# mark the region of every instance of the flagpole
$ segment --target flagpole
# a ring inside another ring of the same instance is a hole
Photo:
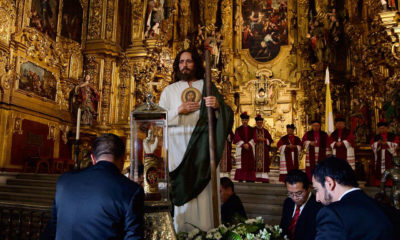
[[[208,120],[209,130],[209,141],[210,159],[211,177],[212,189],[212,193],[213,213],[214,227],[219,227],[219,207],[218,200],[216,167],[216,151],[215,146],[216,148],[215,135],[214,125],[215,115],[213,107],[207,107]],[[212,96],[211,85],[211,80],[210,57],[210,52],[207,50],[205,50],[206,70],[206,92],[207,96]]]
[[[331,95],[330,90],[330,82],[329,69],[327,66],[326,71],[325,79],[326,89],[326,95],[325,114],[325,131],[329,134],[330,134],[334,131],[333,120],[333,112]]]

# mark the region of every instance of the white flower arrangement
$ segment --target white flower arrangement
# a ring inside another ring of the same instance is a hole
[[[191,232],[187,233],[178,233],[178,240],[223,240],[227,239],[244,240],[287,240],[287,236],[282,236],[282,229],[278,225],[272,226],[264,224],[262,217],[258,217],[254,219],[249,219],[242,223],[230,226],[221,225],[206,232],[202,231],[195,227]]]
[[[188,238],[189,239],[194,239],[200,232],[201,231],[197,228],[194,228],[190,233],[189,231]]]

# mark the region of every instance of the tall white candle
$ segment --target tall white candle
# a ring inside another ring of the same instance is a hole
[[[80,129],[81,113],[81,108],[78,108],[77,116],[77,120],[76,135],[76,140],[79,140],[80,133]]]

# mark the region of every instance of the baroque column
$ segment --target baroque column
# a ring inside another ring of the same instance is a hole
[[[84,51],[86,61],[84,68],[91,76],[94,85],[98,88],[100,95],[100,100],[98,110],[97,123],[99,124],[99,128],[105,131],[110,128],[110,124],[115,122],[113,111],[112,101],[114,92],[112,89],[113,84],[116,80],[114,74],[116,70],[116,65],[117,57],[121,54],[122,50],[117,43],[117,17],[119,0],[91,0],[89,5],[88,30],[87,39]]]

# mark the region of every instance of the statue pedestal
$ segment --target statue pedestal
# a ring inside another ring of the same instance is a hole
[[[144,216],[145,222],[145,228],[144,239],[151,240],[157,240],[161,239],[170,240],[176,240],[176,235],[173,226],[173,220],[170,214],[170,209],[171,203],[163,201],[157,202],[150,202],[145,201],[145,212]]]

